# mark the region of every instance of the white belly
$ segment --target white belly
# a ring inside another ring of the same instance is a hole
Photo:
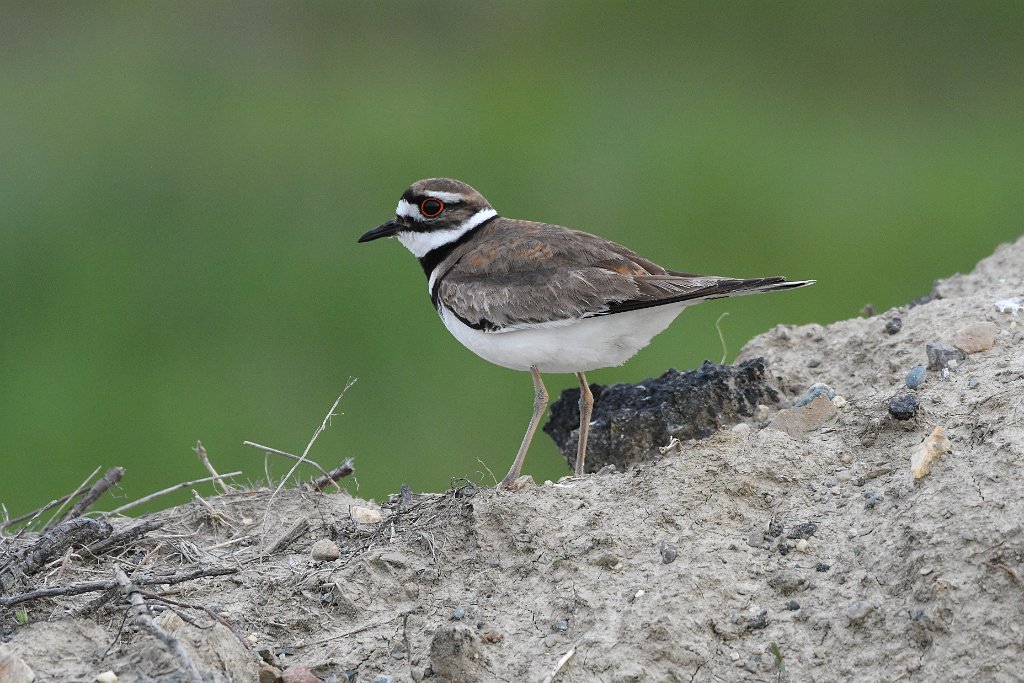
[[[686,303],[676,303],[610,315],[583,319],[563,325],[498,332],[486,332],[469,328],[442,305],[440,312],[442,320],[447,328],[462,344],[485,360],[507,368],[526,371],[535,365],[540,372],[557,373],[574,373],[621,365],[649,343],[653,337],[665,329],[686,307]]]

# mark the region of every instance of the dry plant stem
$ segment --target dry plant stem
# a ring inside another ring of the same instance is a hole
[[[308,454],[320,434],[325,431],[331,418],[335,415],[335,411],[349,388],[357,381],[353,377],[348,382],[334,402],[321,423],[314,433],[299,459],[291,468],[272,493],[268,502],[264,516],[263,523],[263,528],[266,529],[267,518],[275,498],[285,484],[291,477],[300,464],[307,461]]]
[[[81,495],[92,479],[99,471],[101,467],[96,467],[78,487],[72,492],[63,498],[59,508],[51,517],[43,527],[44,531],[50,528],[56,524],[76,515],[60,514],[66,504],[77,496]]]
[[[242,471],[237,471],[223,475],[219,475],[216,477],[209,477],[180,483],[176,485],[160,491],[151,494],[113,510],[103,514],[104,517],[108,517],[118,514],[142,504],[147,503],[159,497],[181,489],[199,484],[208,482],[223,478],[228,478],[240,475]]]
[[[116,562],[112,568],[116,580],[121,589],[130,600],[136,622],[144,629],[163,642],[166,647],[177,657],[189,680],[195,683],[203,683],[203,677],[188,653],[177,639],[154,622],[145,603],[143,596]]]
[[[271,555],[295,541],[307,531],[309,527],[309,520],[306,518],[301,518],[289,529],[263,552],[261,556]]]
[[[575,653],[576,649],[574,646],[558,661],[550,673],[543,679],[543,683],[552,683],[558,674]]]
[[[112,534],[112,526],[106,521],[79,517],[62,523],[41,536],[27,548],[8,566],[0,572],[0,592],[6,593],[15,585],[22,576],[31,576],[53,558],[61,556],[73,545],[85,545],[104,539]]]
[[[53,597],[78,595],[91,592],[110,590],[118,587],[118,583],[114,580],[106,580],[80,583],[67,586],[55,586],[6,597],[0,596],[0,607],[8,607],[38,599]],[[136,585],[176,584],[207,576],[220,576],[238,573],[239,569],[232,567],[201,567],[195,570],[172,575],[138,575],[133,578]]]
[[[120,467],[115,467],[108,470],[106,474],[83,494],[79,501],[62,517],[60,521],[67,519],[73,519],[82,515],[105,493],[112,487],[122,479],[124,473],[124,469]]]
[[[222,480],[221,475],[219,475],[210,462],[208,456],[207,452],[201,441],[197,440],[195,447],[193,449],[204,466],[210,473],[214,477],[216,482],[224,493],[229,493],[230,489]]]
[[[333,485],[339,492],[341,488],[336,481],[351,475],[354,471],[351,459],[349,459],[331,471],[316,479],[310,481],[302,485],[305,488],[315,491],[321,491],[328,486]]]
[[[280,456],[294,460],[307,463],[321,472],[324,477],[330,477],[330,474],[320,465],[315,461],[308,459],[304,460],[299,456],[263,445],[252,442],[247,440],[242,443],[244,445],[264,451],[266,453]],[[336,490],[341,491],[341,487],[334,482]]]

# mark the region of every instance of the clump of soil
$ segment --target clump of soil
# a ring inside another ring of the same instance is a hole
[[[266,681],[282,673],[294,680],[365,681],[437,681],[1016,680],[1024,657],[1024,474],[1024,320],[1010,303],[1024,296],[1024,239],[983,260],[972,273],[940,282],[929,302],[826,326],[779,327],[750,341],[739,359],[765,358],[769,380],[787,396],[800,396],[817,383],[828,385],[805,404],[723,428],[701,441],[614,474],[590,475],[507,493],[462,482],[443,494],[398,494],[380,508],[345,494],[286,493],[239,492],[149,516],[163,527],[94,559],[72,552],[11,591],[108,579],[116,559],[131,576],[183,572],[198,565],[236,568],[236,574],[204,577],[148,590],[192,607],[159,617],[188,650],[208,681],[252,680],[259,666]],[[159,640],[135,627],[123,595],[111,591],[43,598],[0,611],[9,657],[21,658],[43,680],[89,680],[109,668],[125,680],[184,680],[179,662]],[[928,362],[928,343],[956,344],[958,330],[979,325],[994,332],[962,359],[916,373],[909,390],[907,373]],[[919,480],[911,476],[910,454],[939,425],[951,445]],[[337,545],[338,559],[312,559],[313,542],[327,540]],[[263,550],[302,519],[297,537],[269,554]],[[912,393],[914,412],[892,416],[890,403]],[[382,521],[367,513],[352,506],[379,509]],[[116,530],[137,521],[115,519]]]
[[[659,377],[645,380],[637,384],[590,385],[594,403],[588,442],[586,468],[588,472],[596,472],[609,465],[614,465],[621,471],[633,464],[650,458],[657,450],[675,439],[681,442],[711,436],[721,427],[753,416],[758,405],[768,406],[777,404],[780,398],[778,390],[766,376],[765,359],[754,358],[733,366],[721,365],[706,361],[698,370],[683,372],[671,369]],[[542,429],[555,441],[570,467],[574,467],[578,442],[580,388],[566,389],[551,407],[551,418]]]

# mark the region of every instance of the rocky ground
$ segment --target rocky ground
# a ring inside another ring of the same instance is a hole
[[[443,494],[400,494],[380,507],[339,493],[240,491],[146,517],[161,527],[91,558],[82,551],[65,552],[26,577],[8,573],[0,595],[4,645],[0,646],[0,680],[73,680],[90,681],[109,670],[125,681],[188,680],[187,659],[207,681],[421,681],[854,681],[1020,680],[1024,649],[1024,322],[1024,239],[999,249],[970,273],[939,282],[930,301],[828,326],[779,327],[750,341],[738,361],[762,358],[780,403],[738,411],[737,420],[694,442],[680,424],[682,447],[661,451],[649,442],[643,462],[508,493],[462,481]],[[11,602],[27,590],[113,580],[115,561],[138,586]],[[911,454],[939,425],[948,442],[921,479],[911,475]],[[126,600],[128,594],[153,607],[158,627],[175,638],[186,659],[139,625]],[[230,569],[231,574],[161,582],[161,577],[198,568]],[[24,557],[31,535],[0,545],[8,560]],[[112,519],[114,534],[140,520]],[[790,407],[820,383],[805,405]],[[269,549],[292,528],[295,538]]]

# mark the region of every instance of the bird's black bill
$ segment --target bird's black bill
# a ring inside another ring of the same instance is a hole
[[[393,236],[402,227],[395,221],[389,221],[367,232],[358,238],[358,242],[361,243],[370,241],[385,237]]]

